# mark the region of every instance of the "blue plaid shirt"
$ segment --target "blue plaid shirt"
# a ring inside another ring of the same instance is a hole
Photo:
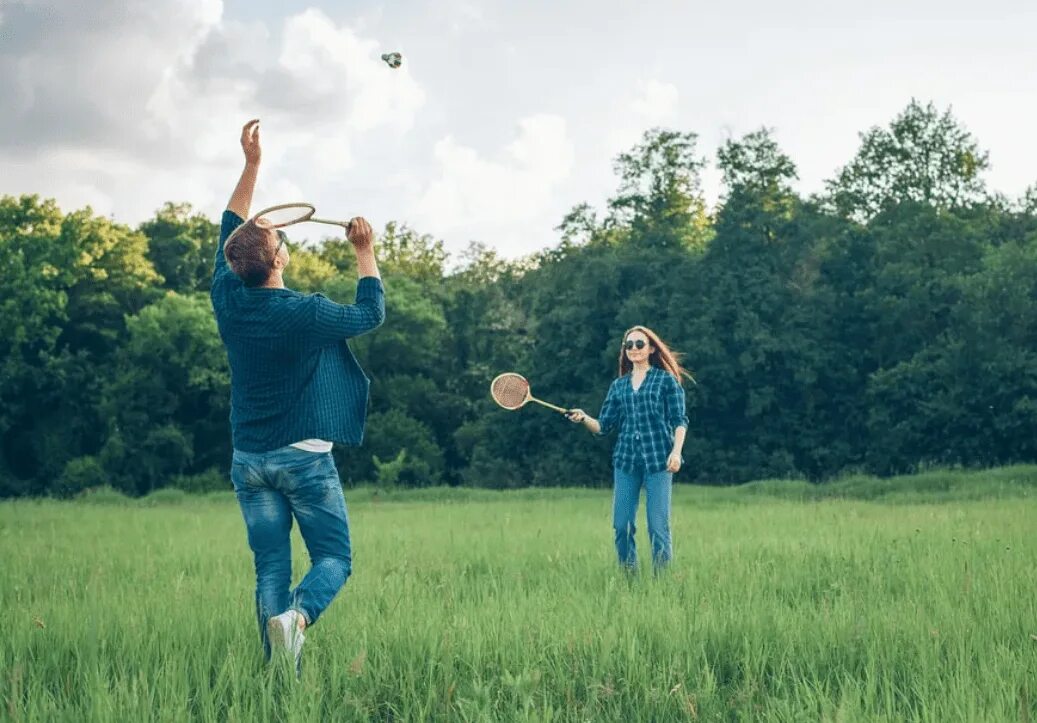
[[[598,418],[602,435],[607,435],[618,428],[619,436],[612,455],[615,468],[632,473],[642,468],[649,472],[665,471],[672,448],[676,429],[688,426],[684,390],[673,375],[660,368],[651,365],[638,391],[634,391],[630,373],[613,380]]]
[[[224,244],[229,234],[244,221],[228,209],[223,215],[219,242],[215,257],[211,299],[221,337],[225,345],[231,371],[231,423],[233,448],[245,452],[266,452],[304,440],[315,438],[350,445],[359,445],[363,439],[368,401],[369,381],[351,351],[346,340],[377,328],[385,320],[384,289],[378,277],[359,278],[354,304],[338,304],[319,294],[304,294],[284,288],[247,288],[230,268],[224,256]]]

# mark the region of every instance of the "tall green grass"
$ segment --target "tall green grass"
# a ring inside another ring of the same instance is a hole
[[[852,477],[815,488],[794,482],[765,482],[733,489],[676,488],[674,498],[675,563],[667,576],[627,578],[614,567],[607,490],[347,492],[353,529],[355,574],[308,638],[304,671],[298,682],[262,664],[253,615],[251,559],[238,509],[229,494],[197,498],[171,493],[132,503],[108,492],[77,502],[25,501],[0,504],[0,716],[17,721],[199,720],[228,721],[418,720],[686,720],[1037,721],[1037,500],[1032,497],[1034,468],[1012,468],[983,473],[931,473],[893,483]],[[295,563],[300,576],[306,565],[305,551],[296,538]]]

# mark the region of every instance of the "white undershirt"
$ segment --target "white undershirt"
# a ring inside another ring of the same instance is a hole
[[[290,446],[306,451],[316,453],[324,453],[332,451],[333,442],[313,438],[304,440],[291,444]]]

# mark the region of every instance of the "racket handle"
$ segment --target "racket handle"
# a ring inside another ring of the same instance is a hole
[[[352,221],[347,221],[349,222],[328,219],[316,218],[312,217],[307,220],[316,223],[320,223],[330,225],[335,225],[345,229],[347,236],[352,227]]]
[[[541,405],[559,413],[566,414],[569,410],[565,409],[549,403],[543,401],[531,396],[528,400],[537,403]]]

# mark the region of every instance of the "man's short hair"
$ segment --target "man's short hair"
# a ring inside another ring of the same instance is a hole
[[[260,286],[268,280],[272,272],[275,256],[276,236],[273,230],[259,226],[252,220],[244,222],[227,240],[224,249],[226,260],[235,274],[240,277],[246,287]]]

